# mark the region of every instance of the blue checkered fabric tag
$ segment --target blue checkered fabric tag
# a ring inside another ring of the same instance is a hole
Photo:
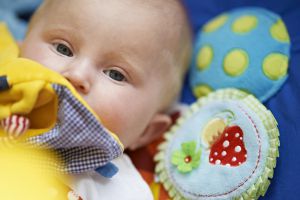
[[[59,99],[58,121],[54,128],[48,132],[28,139],[28,142],[41,146],[45,146],[48,148],[55,149],[66,165],[57,170],[67,173],[79,173],[96,169],[107,164],[110,161],[122,154],[123,150],[119,144],[108,132],[87,108],[78,101],[66,87],[57,84],[53,84],[53,87],[56,92]]]

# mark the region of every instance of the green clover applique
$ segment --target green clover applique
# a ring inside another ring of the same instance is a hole
[[[199,166],[200,162],[201,153],[201,149],[197,151],[196,150],[196,145],[197,145],[195,141],[190,141],[192,142],[186,142],[181,144],[181,149],[179,150],[174,151],[172,155],[171,161],[173,165],[176,165],[179,172],[185,173],[189,172],[193,169],[197,168]]]

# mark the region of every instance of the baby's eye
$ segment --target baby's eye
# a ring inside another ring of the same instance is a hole
[[[112,79],[116,81],[123,82],[121,81],[126,81],[126,77],[120,72],[116,70],[112,69],[108,69],[110,70],[104,70],[104,73],[110,77]]]
[[[59,43],[55,43],[54,46],[57,52],[59,52],[60,54],[70,57],[74,56],[73,55],[73,53],[71,49],[67,46],[63,44]]]

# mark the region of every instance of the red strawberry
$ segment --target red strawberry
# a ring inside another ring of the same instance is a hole
[[[245,162],[247,158],[247,151],[244,144],[243,139],[243,132],[241,128],[239,126],[235,125],[235,126],[226,127],[219,138],[217,139],[211,147],[211,149],[209,157],[209,162],[212,164],[219,164],[229,166],[238,166]]]

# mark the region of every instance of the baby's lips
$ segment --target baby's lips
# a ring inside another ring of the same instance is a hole
[[[219,118],[215,118],[211,120],[210,120],[203,129],[201,135],[201,140],[204,146],[208,148],[210,148],[221,135],[226,127],[226,125],[223,119]]]

